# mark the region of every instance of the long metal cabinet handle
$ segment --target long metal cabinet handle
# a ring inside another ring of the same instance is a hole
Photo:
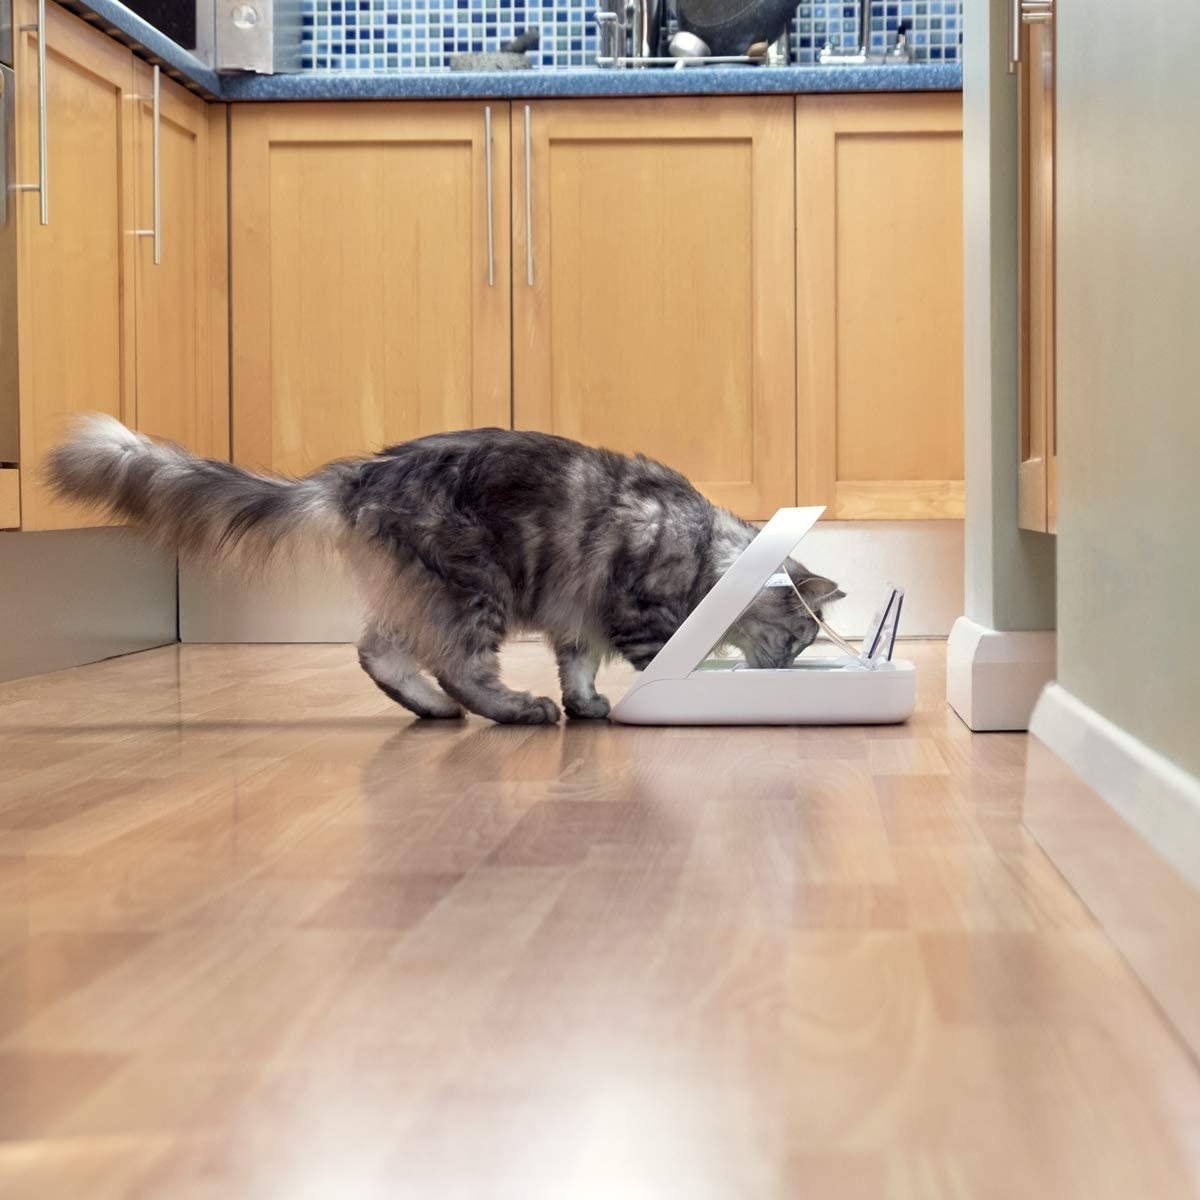
[[[1010,55],[1009,74],[1015,73],[1020,65],[1020,35],[1022,23],[1031,24],[1052,21],[1054,0],[1010,0],[1011,7],[1010,46]]]
[[[136,236],[153,238],[153,264],[161,266],[161,81],[159,65],[154,65],[153,70],[153,85],[151,97],[153,104],[152,143],[153,147],[152,170],[153,204],[153,223],[151,229],[140,229],[135,231]],[[147,97],[138,97],[139,102]]]
[[[37,0],[37,17],[35,26],[22,25],[20,31],[36,31],[38,54],[39,142],[39,182],[35,184],[14,184],[12,191],[38,191],[40,200],[40,225],[49,225],[48,198],[47,98],[46,19],[45,0]]]
[[[8,220],[8,195],[9,191],[8,170],[8,140],[9,134],[7,114],[16,99],[6,94],[7,86],[4,73],[0,71],[0,228],[6,227]]]
[[[160,67],[156,64],[153,68],[153,260],[155,265],[161,265],[161,92]]]
[[[46,0],[38,0],[37,16],[39,106],[39,174],[40,224],[49,225],[48,197],[48,132],[46,16]]]
[[[494,258],[494,216],[493,191],[492,109],[487,105],[484,110],[485,138],[485,163],[487,206],[487,245],[488,267],[488,287],[495,287]]]
[[[526,264],[527,286],[534,287],[534,266],[532,212],[531,128],[531,106],[524,105],[525,175],[525,215],[526,237]]]

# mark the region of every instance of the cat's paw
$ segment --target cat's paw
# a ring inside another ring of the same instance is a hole
[[[564,708],[568,717],[572,719],[604,719],[608,717],[611,707],[607,698],[601,695],[593,695],[589,697],[574,696],[568,697],[564,696]]]
[[[560,718],[560,711],[557,705],[548,697],[532,697],[528,702],[514,712],[508,719],[512,723],[536,725],[547,724],[556,724]]]

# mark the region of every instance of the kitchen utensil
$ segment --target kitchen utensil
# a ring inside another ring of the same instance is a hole
[[[692,33],[682,30],[675,33],[669,42],[669,50],[671,57],[680,59],[699,58],[708,58],[711,54],[711,49],[701,38]]]
[[[598,29],[598,45],[597,64],[606,67],[625,64],[625,60],[639,61],[653,58],[660,53],[663,19],[661,0],[601,0],[601,6],[595,17]]]
[[[530,29],[501,46],[498,51],[466,53],[451,56],[448,64],[451,71],[495,71],[532,69],[533,63],[525,52],[539,48],[540,34],[537,29]]]
[[[758,42],[772,43],[785,29],[795,11],[795,0],[678,0],[678,17],[681,30],[694,34],[707,43],[713,56],[744,55],[749,47]]]
[[[660,39],[663,16],[661,0],[639,0],[637,7],[637,17],[639,24],[634,52],[641,57],[653,57],[661,52]]]

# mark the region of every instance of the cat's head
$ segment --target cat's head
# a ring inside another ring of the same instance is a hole
[[[786,585],[765,587],[726,635],[726,641],[740,650],[751,667],[776,669],[789,666],[817,637],[818,626],[794,591]],[[824,606],[843,598],[844,594],[832,580],[811,573],[799,563],[788,560],[785,567],[795,586],[816,614],[824,620]]]

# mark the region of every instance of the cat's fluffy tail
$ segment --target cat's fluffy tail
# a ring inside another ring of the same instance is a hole
[[[216,560],[234,554],[244,563],[262,562],[284,543],[300,540],[338,544],[347,529],[338,497],[350,464],[334,464],[300,480],[260,475],[223,462],[196,457],[174,443],[152,439],[130,430],[111,416],[91,415],[81,418],[69,437],[49,453],[45,475],[58,494],[131,524],[159,542],[194,556]]]

